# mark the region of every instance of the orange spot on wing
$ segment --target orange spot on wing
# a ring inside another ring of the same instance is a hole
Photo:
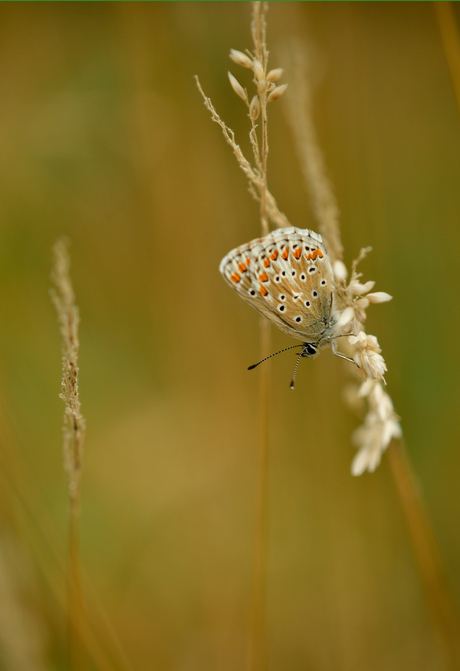
[[[287,246],[283,252],[282,252],[281,256],[285,261],[288,257],[289,251],[289,249]]]
[[[259,274],[259,280],[262,282],[266,282],[268,281],[268,277],[266,273],[264,272],[262,272],[260,276]]]
[[[246,266],[249,267],[251,260],[251,258],[247,258],[246,261]]]
[[[242,262],[238,265],[238,268],[242,273],[247,271],[247,269],[246,265]]]
[[[236,272],[235,272],[231,275],[230,279],[232,282],[237,283],[239,282],[241,278],[239,274]]]
[[[299,259],[302,253],[302,251],[301,247],[300,247],[296,249],[296,250],[292,252],[294,257],[297,259]]]
[[[323,258],[323,256],[322,252],[318,249],[316,249],[310,256],[309,258],[313,260],[315,260],[318,256],[321,258]]]
[[[269,258],[266,258],[263,263],[264,267],[267,268],[270,266],[270,262]]]
[[[275,250],[274,251],[270,256],[270,257],[273,261],[277,261],[276,260],[278,256],[278,252],[279,251]]]
[[[260,285],[260,291],[261,295],[265,297],[266,296],[268,295],[268,290],[262,285]]]

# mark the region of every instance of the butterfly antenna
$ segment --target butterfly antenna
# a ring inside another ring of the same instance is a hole
[[[248,367],[248,371],[253,369],[263,362],[270,358],[279,354],[285,351],[301,346],[303,347],[300,343],[299,345],[295,345],[285,348],[266,357],[261,360],[255,364],[252,365]]]
[[[302,355],[302,354],[303,349],[299,354],[296,362],[292,380],[290,385],[290,389],[293,390],[294,389],[294,385],[295,379],[296,374],[300,359]]]

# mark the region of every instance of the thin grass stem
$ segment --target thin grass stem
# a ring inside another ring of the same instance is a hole
[[[266,612],[267,594],[267,579],[269,524],[269,411],[271,362],[266,362],[260,377],[259,395],[258,456],[256,479],[255,521],[251,599],[251,611],[248,667],[250,671],[265,671],[268,667],[268,649]],[[268,117],[267,112],[268,84],[266,77],[268,70],[268,53],[266,43],[266,21],[265,16],[268,6],[266,2],[252,2],[252,17],[251,30],[256,58],[261,65],[264,75],[264,80],[255,72],[257,82],[261,115],[261,147],[258,152],[258,160],[261,183],[261,187],[259,191],[261,231],[263,237],[269,233],[267,202],[268,191],[267,178],[268,150]],[[260,322],[260,359],[267,357],[270,350],[271,335],[269,322],[262,318]]]
[[[261,369],[260,377],[258,407],[258,448],[255,497],[255,517],[253,559],[251,589],[250,633],[248,655],[248,671],[265,671],[268,667],[268,647],[266,613],[267,595],[267,576],[269,533],[269,409],[271,368],[267,361]],[[263,355],[270,350],[271,335],[269,322],[262,318],[260,322],[261,352]]]
[[[436,16],[449,69],[458,109],[460,114],[460,34],[454,13],[453,7],[451,2],[443,1],[433,2],[433,6]]]
[[[292,40],[289,48],[284,51],[289,71],[293,80],[293,84],[290,89],[290,95],[286,97],[285,111],[294,136],[296,149],[305,184],[311,199],[311,206],[318,223],[318,227],[332,261],[343,260],[343,248],[341,240],[339,217],[339,210],[330,180],[328,178],[323,154],[319,144],[313,118],[311,94],[309,83],[308,62],[308,54],[304,44],[298,41]]]
[[[440,643],[441,651],[450,669],[460,669],[460,627],[458,618],[447,583],[434,536],[410,463],[404,453],[400,440],[393,440],[389,452],[391,470],[399,500],[406,519],[428,608]],[[320,230],[332,259],[341,262],[343,250],[340,238],[339,213],[332,187],[327,177],[324,160],[316,136],[313,119],[310,90],[308,83],[308,55],[303,44],[293,45],[287,55],[296,82],[287,101],[288,119],[293,130],[297,149],[305,180],[311,196],[313,208],[319,223]],[[362,397],[369,397],[370,409],[367,426],[360,430],[361,437],[369,440],[370,455],[378,423],[370,421],[384,411],[387,415],[385,433],[390,437],[400,435],[398,418],[393,412],[391,399],[379,384],[371,379],[361,387]],[[434,3],[460,110],[460,41],[451,4],[447,2]],[[375,452],[376,459],[366,458],[365,450],[361,453],[365,460],[355,462],[354,475],[360,474],[366,465],[371,471],[379,464],[381,451]],[[352,277],[359,278],[356,272],[357,262],[370,250],[363,250],[352,268]],[[361,330],[363,319],[359,315],[358,298],[354,314]],[[376,302],[390,298],[375,294]],[[369,345],[363,332],[362,343]],[[385,448],[383,441],[379,449]]]
[[[262,233],[263,237],[269,233],[267,210],[267,173],[268,151],[268,130],[267,97],[268,86],[266,81],[264,82],[259,82],[259,94],[261,114],[261,134],[262,138],[261,169],[262,187],[260,191],[260,212]],[[262,66],[264,73],[267,74],[268,64],[268,54],[266,44],[266,25],[265,14],[268,8],[266,2],[257,1],[253,3],[253,17],[251,27],[252,36],[254,44],[256,56]]]
[[[406,521],[427,605],[438,640],[441,653],[448,668],[453,671],[460,668],[460,621],[453,601],[428,515],[410,463],[405,453],[402,441],[393,441],[388,451],[389,460],[395,486]]]

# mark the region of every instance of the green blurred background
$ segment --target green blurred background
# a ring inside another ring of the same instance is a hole
[[[2,465],[0,532],[0,661],[4,670],[64,669],[65,625],[59,598],[65,588],[67,493],[62,461],[61,343],[55,313],[48,294],[53,242],[63,233],[71,239],[72,275],[81,316],[80,393],[87,424],[82,491],[81,547],[90,602],[99,601],[134,670],[204,671],[245,669],[253,532],[259,370],[246,372],[259,355],[258,315],[225,286],[217,267],[228,250],[259,235],[258,211],[232,153],[202,103],[193,78],[195,73],[248,154],[248,124],[244,106],[228,85],[228,68],[249,88],[250,74],[229,61],[228,50],[250,48],[250,2],[48,3],[0,3],[0,378]],[[388,367],[388,390],[400,415],[408,451],[426,501],[455,602],[460,601],[459,398],[460,119],[432,3],[269,3],[268,30],[271,67],[283,67],[280,48],[295,35],[311,46],[317,130],[340,207],[347,263],[367,244],[374,248],[360,270],[395,300],[368,310],[368,331],[378,336]],[[272,671],[443,670],[386,456],[376,474],[351,478],[351,433],[358,423],[341,401],[348,367],[326,351],[315,361],[301,361],[294,394],[288,389],[295,357],[288,353],[273,360],[271,387],[270,544],[267,617]],[[293,225],[315,228],[281,102],[270,106],[269,186]],[[273,333],[273,350],[292,344],[282,333]]]

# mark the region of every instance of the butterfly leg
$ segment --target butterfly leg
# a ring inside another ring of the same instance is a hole
[[[359,368],[358,364],[352,358],[348,357],[342,353],[338,352],[337,348],[337,344],[335,340],[331,340],[331,348],[333,352],[333,354],[352,363],[353,363]]]

